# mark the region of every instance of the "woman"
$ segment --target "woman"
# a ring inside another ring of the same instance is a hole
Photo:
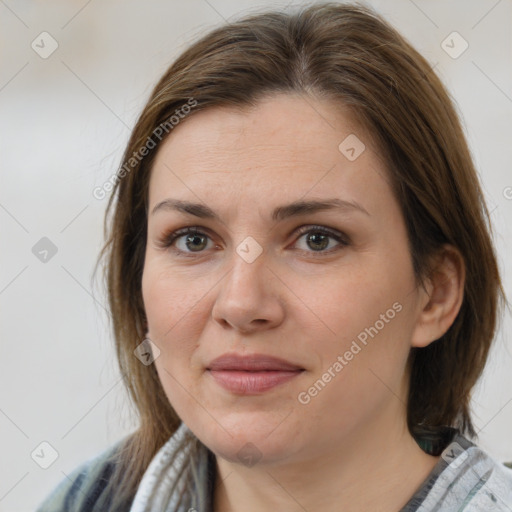
[[[512,472],[477,447],[469,409],[470,393],[485,365],[504,297],[491,236],[489,217],[471,157],[450,98],[426,61],[389,25],[366,8],[335,4],[317,4],[292,15],[274,12],[249,17],[212,31],[184,52],[161,78],[134,128],[109,203],[109,237],[102,254],[108,256],[107,279],[118,358],[126,386],[140,414],[140,429],[76,470],[38,510],[264,511],[268,510],[381,511],[511,510]]]

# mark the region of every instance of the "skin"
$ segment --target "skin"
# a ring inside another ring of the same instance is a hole
[[[319,98],[279,94],[261,99],[255,108],[240,111],[222,106],[198,112],[179,124],[160,149],[150,176],[148,238],[142,284],[149,336],[162,352],[154,362],[167,397],[179,416],[216,456],[218,477],[214,495],[215,512],[286,510],[360,511],[368,510],[396,512],[409,500],[439,460],[420,449],[406,428],[407,357],[412,346],[424,347],[444,334],[454,320],[462,302],[464,270],[460,254],[448,245],[439,256],[437,271],[423,288],[416,286],[403,216],[388,184],[385,166],[371,139],[346,109]],[[268,354],[293,362],[305,369],[298,377],[257,396],[234,395],[219,386],[205,369],[210,361],[226,352]],[[397,302],[403,307],[378,332],[306,405],[298,400],[298,394],[308,390],[366,328],[372,326]],[[355,211],[327,210],[273,222],[269,213],[277,206],[300,200],[335,198],[358,202],[370,215]],[[151,215],[154,206],[168,197],[206,204],[219,215],[220,221],[162,209]],[[330,237],[328,247],[310,240],[314,232],[297,234],[297,227],[312,225],[326,226],[350,239],[346,247]],[[158,243],[167,232],[194,225],[208,238],[196,240],[199,252],[183,236],[166,249]],[[367,147],[355,161],[349,161],[337,147],[350,134],[356,134]],[[235,250],[250,235],[264,251],[250,264]],[[237,454],[242,447],[253,452],[255,463],[244,463]],[[176,248],[187,252],[188,256],[175,254]]]

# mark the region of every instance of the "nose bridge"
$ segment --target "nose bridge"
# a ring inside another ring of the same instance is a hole
[[[234,244],[231,249],[232,253],[229,259],[229,264],[231,268],[228,277],[229,281],[239,282],[242,280],[254,281],[257,283],[258,276],[260,276],[267,272],[266,268],[269,251],[264,249],[264,246],[267,242],[265,234],[260,228],[254,236],[250,235],[246,225],[237,227],[232,233]]]
[[[239,302],[245,298],[253,298],[257,295],[265,292],[263,288],[265,279],[270,273],[266,266],[267,263],[265,254],[263,254],[263,248],[259,255],[255,256],[254,249],[249,242],[243,241],[238,246],[232,256],[230,263],[231,269],[226,277],[227,281],[222,288],[226,295],[233,294]]]
[[[215,320],[225,326],[227,325],[245,332],[264,326],[274,325],[282,320],[283,310],[272,277],[272,273],[267,267],[268,262],[265,252],[262,247],[258,254],[254,251],[258,248],[253,241],[245,239],[235,249],[230,259],[230,270],[222,281],[220,290],[216,298],[212,313]]]

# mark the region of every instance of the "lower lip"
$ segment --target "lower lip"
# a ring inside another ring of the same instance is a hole
[[[289,381],[302,373],[302,370],[294,371],[264,371],[258,372],[238,371],[232,370],[228,371],[214,370],[208,370],[209,372],[219,385],[231,392],[244,395],[257,394],[271,389],[279,385]]]

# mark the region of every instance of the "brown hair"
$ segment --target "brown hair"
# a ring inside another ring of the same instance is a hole
[[[297,93],[329,99],[350,109],[376,142],[387,165],[391,183],[406,224],[413,266],[419,284],[430,274],[429,259],[445,243],[453,244],[462,254],[466,271],[463,302],[457,317],[445,335],[425,348],[412,349],[409,363],[411,375],[407,414],[409,431],[418,439],[441,426],[453,426],[474,437],[469,407],[470,392],[482,372],[497,327],[498,309],[505,297],[498,270],[489,215],[468,147],[451,99],[427,61],[387,23],[368,8],[334,3],[316,4],[291,13],[271,12],[249,16],[211,31],[180,55],[156,85],[134,128],[123,158],[123,166],[145,145],[158,126],[166,123],[173,113],[192,98],[198,103],[189,116],[213,106],[253,107],[261,97],[275,92]],[[167,399],[153,364],[145,367],[132,353],[145,337],[146,321],[141,289],[146,241],[149,177],[161,138],[153,149],[118,179],[108,204],[104,225],[108,238],[99,258],[107,257],[106,276],[118,360],[125,383],[140,418],[140,427],[128,438],[109,485],[116,492],[110,510],[125,509],[152,457],[178,427],[181,421]]]

